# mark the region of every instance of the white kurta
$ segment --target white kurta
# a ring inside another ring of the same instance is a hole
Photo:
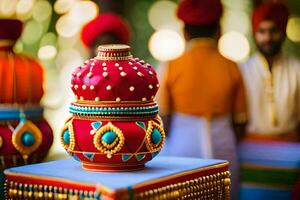
[[[288,133],[295,130],[300,118],[300,61],[293,58],[282,55],[277,58],[272,67],[272,72],[270,71],[266,59],[260,54],[255,54],[246,63],[241,66],[242,72],[244,78],[248,102],[249,114],[249,123],[247,128],[247,132],[250,133],[269,135]]]

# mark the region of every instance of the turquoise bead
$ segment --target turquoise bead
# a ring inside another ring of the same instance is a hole
[[[63,136],[63,140],[66,144],[70,144],[70,133],[68,129],[64,131]]]
[[[30,132],[27,131],[23,133],[21,137],[21,141],[22,145],[27,146],[25,147],[29,147],[31,146],[35,143],[35,139],[34,135]]]
[[[157,128],[154,128],[152,132],[151,138],[153,143],[156,145],[160,143],[162,139],[162,136],[160,132]]]
[[[117,137],[116,133],[112,131],[108,131],[104,133],[102,137],[102,140],[107,144],[112,144]]]

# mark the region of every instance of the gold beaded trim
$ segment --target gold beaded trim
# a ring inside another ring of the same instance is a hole
[[[15,41],[14,40],[0,39],[0,47],[6,47],[14,45]]]
[[[6,180],[5,185],[5,195],[6,199],[50,199],[59,200],[76,199],[78,200],[83,199],[96,200],[100,200],[100,192],[96,191],[83,190],[73,189],[68,189],[60,187],[50,185],[24,184],[16,182]]]
[[[158,188],[155,188],[141,193],[135,194],[133,199],[142,200],[155,200],[188,199],[186,200],[193,199],[205,199],[209,200],[213,199],[218,200],[230,200],[230,171],[225,172],[217,173],[218,174],[209,175],[190,180],[173,184]]]
[[[154,104],[154,105],[158,104],[156,102],[151,100],[149,101],[124,101],[120,102],[112,101],[100,101],[84,100],[78,100],[72,104],[76,105],[80,105],[79,106],[83,104],[86,105],[92,106],[103,105],[109,107],[111,105],[116,105],[116,104],[121,106],[124,105],[131,105],[131,104],[135,106],[140,105]]]
[[[121,44],[111,44],[107,45],[102,45],[98,47],[98,53],[95,59],[104,60],[128,60],[133,58],[133,57],[130,51],[130,46]]]
[[[121,130],[113,125],[110,121],[109,123],[104,126],[103,126],[95,133],[93,141],[95,147],[101,152],[106,154],[108,158],[111,158],[113,154],[114,154],[121,150],[124,144],[125,140],[125,139]],[[117,136],[117,137],[112,144],[108,144],[103,141],[102,142],[102,137],[107,131],[111,131],[114,132]]]
[[[155,188],[136,194],[134,189],[123,195],[124,199],[149,200],[166,200],[185,199],[230,200],[230,172],[226,171],[210,175],[199,177],[194,179],[168,185],[159,188]],[[74,189],[70,189],[49,185],[25,184],[6,180],[5,185],[5,193],[6,199],[53,199],[57,200],[66,199],[82,199],[99,200],[106,197],[103,190],[97,191],[80,190]]]
[[[23,158],[23,159],[27,160],[30,154],[36,150],[41,145],[42,141],[42,134],[38,127],[30,121],[28,120],[24,121],[26,122],[21,122],[16,128],[13,133],[12,138],[12,143],[16,149],[20,152]],[[33,134],[35,141],[33,145],[27,147],[22,144],[21,138],[24,132],[25,132],[28,131]]]
[[[152,152],[156,152],[161,150],[164,144],[166,136],[165,133],[164,129],[157,123],[151,120],[151,121],[148,122],[148,127],[146,133],[147,146],[150,151]],[[154,144],[152,141],[152,137],[151,136],[154,128],[157,128],[159,131],[162,137],[162,139],[158,144]]]
[[[100,60],[129,60],[133,58],[133,56],[132,55],[128,56],[124,55],[123,56],[118,54],[117,55],[112,57],[109,55],[107,54],[109,53],[104,54],[100,53],[101,54],[97,53],[99,54],[95,57],[95,59]]]

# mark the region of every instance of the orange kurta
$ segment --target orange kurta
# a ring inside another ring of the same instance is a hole
[[[237,65],[224,57],[218,52],[216,43],[212,40],[207,38],[208,39],[196,39],[191,41],[190,47],[182,56],[175,60],[170,62],[166,67],[162,76],[161,85],[159,93],[160,111],[162,115],[169,115],[175,112],[209,118],[233,114],[238,121],[245,121],[246,108],[245,95],[243,80]]]

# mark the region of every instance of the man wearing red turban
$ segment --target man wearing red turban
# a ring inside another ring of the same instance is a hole
[[[230,161],[230,168],[232,175],[232,199],[236,199],[238,171],[236,148],[231,116],[236,123],[240,123],[245,122],[246,108],[245,98],[242,77],[238,68],[237,64],[225,58],[218,52],[217,43],[220,33],[220,26],[219,24],[223,8],[220,0],[182,0],[179,5],[177,15],[184,23],[184,27],[185,37],[187,41],[187,50],[182,56],[170,62],[164,72],[159,93],[159,97],[160,111],[165,122],[166,127],[170,126],[167,139],[166,146],[163,150],[162,154],[177,156],[182,156],[224,159]]]
[[[92,52],[95,56],[97,53],[97,49],[99,45],[108,44],[129,44],[130,39],[130,35],[129,26],[121,17],[116,14],[112,13],[105,13],[101,14],[93,20],[84,26],[81,33],[81,38],[86,47],[90,48],[94,52]]]
[[[241,146],[241,159],[246,165],[242,165],[242,172],[247,172],[251,171],[253,175],[249,180],[245,174],[243,181],[252,184],[253,187],[247,186],[242,188],[242,199],[290,199],[290,189],[286,190],[281,189],[287,184],[286,188],[291,187],[292,182],[287,183],[281,178],[282,172],[286,172],[287,169],[291,170],[300,171],[296,166],[299,166],[300,158],[300,154],[295,154],[295,149],[300,149],[300,146],[294,142],[299,142],[299,133],[298,129],[300,117],[300,61],[287,55],[281,51],[283,43],[286,37],[286,29],[289,13],[288,9],[284,4],[268,2],[254,9],[252,17],[252,24],[254,40],[258,50],[246,63],[241,66],[245,82],[248,101],[249,119],[244,140]],[[250,198],[247,192],[251,191],[252,195]],[[276,191],[281,191],[280,196]],[[277,188],[279,184],[283,187]],[[296,180],[296,177],[289,177]],[[267,190],[264,186],[268,186]]]

